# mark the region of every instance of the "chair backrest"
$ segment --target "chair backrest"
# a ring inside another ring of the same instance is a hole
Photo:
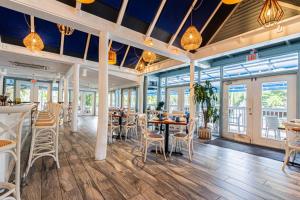
[[[138,117],[138,121],[139,125],[141,128],[142,134],[144,134],[147,130],[147,115],[145,114],[139,114]]]
[[[187,126],[188,130],[188,136],[189,138],[193,138],[193,135],[195,131],[196,126],[196,122],[195,119],[191,118],[190,117],[189,122]]]
[[[265,117],[266,121],[266,127],[270,129],[278,129],[279,125],[279,120],[277,116],[267,116]]]
[[[285,128],[286,132],[286,141],[289,143],[300,140],[300,136],[299,133],[296,132],[299,132],[294,130],[295,128],[298,129],[300,128],[299,124],[297,123],[298,125],[295,125],[291,123],[287,122],[288,123],[284,123]]]

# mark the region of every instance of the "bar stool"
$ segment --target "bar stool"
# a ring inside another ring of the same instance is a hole
[[[32,136],[31,145],[28,162],[25,174],[27,176],[31,167],[37,159],[48,156],[53,158],[57,164],[57,168],[60,168],[58,157],[58,148],[59,126],[59,122],[60,118],[59,118],[61,110],[61,104],[49,104],[49,111],[38,112],[37,118],[33,125],[32,130]]]
[[[0,107],[0,111],[1,115],[6,114],[5,119],[0,121],[0,136],[7,134],[15,139],[0,139],[0,153],[7,153],[11,155],[16,163],[15,168],[15,183],[4,182],[0,182],[0,189],[4,191],[1,193],[0,199],[7,199],[5,200],[13,199],[20,200],[20,176],[21,144],[21,140],[22,128],[25,116],[31,109],[33,105],[27,105],[25,106],[6,106]],[[6,179],[10,179],[8,173]]]

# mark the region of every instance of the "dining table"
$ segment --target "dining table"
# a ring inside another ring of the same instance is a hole
[[[161,120],[151,119],[153,120],[149,120],[148,123],[152,124],[161,125],[165,125],[165,152],[166,154],[170,153],[169,150],[169,126],[172,125],[177,125],[186,126],[187,124],[187,122],[185,121],[178,121],[170,119]],[[178,152],[175,152],[173,153],[178,154]],[[183,155],[181,154],[179,153],[179,155]]]

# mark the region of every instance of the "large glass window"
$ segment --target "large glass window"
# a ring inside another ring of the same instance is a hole
[[[155,88],[148,88],[147,93],[147,109],[155,109],[157,104],[157,89]]]
[[[15,90],[14,83],[15,85],[15,80],[13,79],[6,79],[5,82],[5,95],[9,96],[9,98],[12,102],[14,100]]]
[[[136,108],[136,89],[131,89],[130,92],[130,108],[131,110],[135,110]]]
[[[55,82],[52,84],[52,102],[57,103],[58,101],[58,93],[59,87],[58,89],[59,85],[59,84]]]
[[[185,88],[184,93],[184,110],[185,112],[189,112],[190,104],[190,88]]]
[[[184,73],[186,74],[181,74],[173,76],[167,77],[167,86],[181,85],[185,84],[189,84],[190,82],[190,73]],[[195,73],[194,80],[195,81],[199,80],[198,79],[198,73]]]
[[[242,63],[230,65],[224,67],[224,78],[231,78],[242,77],[260,74],[264,74],[287,71],[296,70],[298,67],[298,57],[297,53],[287,55],[279,56],[272,58],[265,59],[261,59],[249,62]]]
[[[122,93],[123,93],[122,98],[122,107],[124,108],[128,108],[129,106],[129,90],[128,89],[124,89]]]

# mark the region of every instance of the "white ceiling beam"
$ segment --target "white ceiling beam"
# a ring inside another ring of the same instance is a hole
[[[194,7],[198,0],[194,0],[188,11],[185,16],[180,25],[175,33],[171,38],[168,44],[168,46],[171,46],[174,42],[178,35],[185,23],[187,19],[191,13]]]
[[[155,16],[148,29],[146,33],[146,38],[150,37],[153,30],[156,24],[163,9],[166,2],[166,0],[162,0],[160,5]]]
[[[291,3],[281,2],[283,1],[278,1],[279,4],[283,7],[298,11],[300,11],[300,7],[292,4]]]
[[[121,63],[120,66],[121,67],[123,67],[126,59],[127,57],[127,55],[130,49],[130,45],[128,45],[128,46],[125,53]]]
[[[15,56],[19,55],[28,56],[28,59],[34,59],[36,58],[41,59],[47,61],[66,64],[69,64],[70,66],[75,63],[81,65],[82,67],[97,70],[99,69],[99,64],[100,63],[91,61],[65,55],[61,55],[54,53],[47,52],[43,51],[39,52],[33,52],[26,48],[20,46],[3,43],[1,43],[0,48],[0,54],[3,54],[7,56]],[[138,75],[134,69],[126,68],[121,68],[118,66],[113,65],[109,65],[109,74],[116,74],[117,72],[124,75],[124,77],[134,77]]]
[[[84,54],[84,58],[82,59],[86,60],[87,58],[88,51],[90,43],[91,35],[92,34],[88,34],[85,48]]]
[[[299,15],[286,19],[280,22],[283,31],[279,32],[275,26],[273,29],[267,29],[263,27],[241,34],[237,36],[226,39],[206,46],[201,48],[197,51],[191,59],[198,62],[205,61],[227,55],[258,48],[264,46],[286,41],[300,37],[300,15]]]
[[[202,34],[204,30],[205,30],[207,26],[215,15],[216,13],[219,9],[222,4],[223,4],[221,0],[213,12],[210,16],[208,20],[207,20],[202,28],[201,27],[200,34]]]
[[[63,24],[84,32],[90,33],[94,35],[99,35],[99,31],[105,31],[109,32],[110,39],[125,44],[142,49],[148,50],[153,52],[176,60],[185,61],[189,61],[192,54],[186,52],[181,49],[176,47],[168,48],[168,45],[165,43],[156,39],[153,39],[153,43],[156,45],[150,46],[144,45],[145,35],[136,31],[130,29],[96,16],[81,10],[79,16],[72,7],[62,3],[55,0],[40,0],[37,4],[36,0],[0,0],[0,6],[12,9],[21,12],[32,15],[56,23]]]
[[[126,9],[127,8],[128,0],[123,0],[121,8],[119,12],[119,14],[117,20],[117,24],[120,25],[121,25],[122,21],[123,20]]]
[[[207,44],[210,44],[222,28],[234,13],[237,8],[238,8],[240,3],[238,3],[233,9],[222,23],[218,28],[211,38],[210,39]]]
[[[189,62],[183,62],[171,59],[170,59],[157,63],[147,66],[147,71],[144,73],[151,74],[152,74],[160,72],[166,71],[183,67],[189,65]]]
[[[60,45],[60,55],[63,55],[64,47],[64,40],[65,36],[62,32],[61,34],[61,38]]]

